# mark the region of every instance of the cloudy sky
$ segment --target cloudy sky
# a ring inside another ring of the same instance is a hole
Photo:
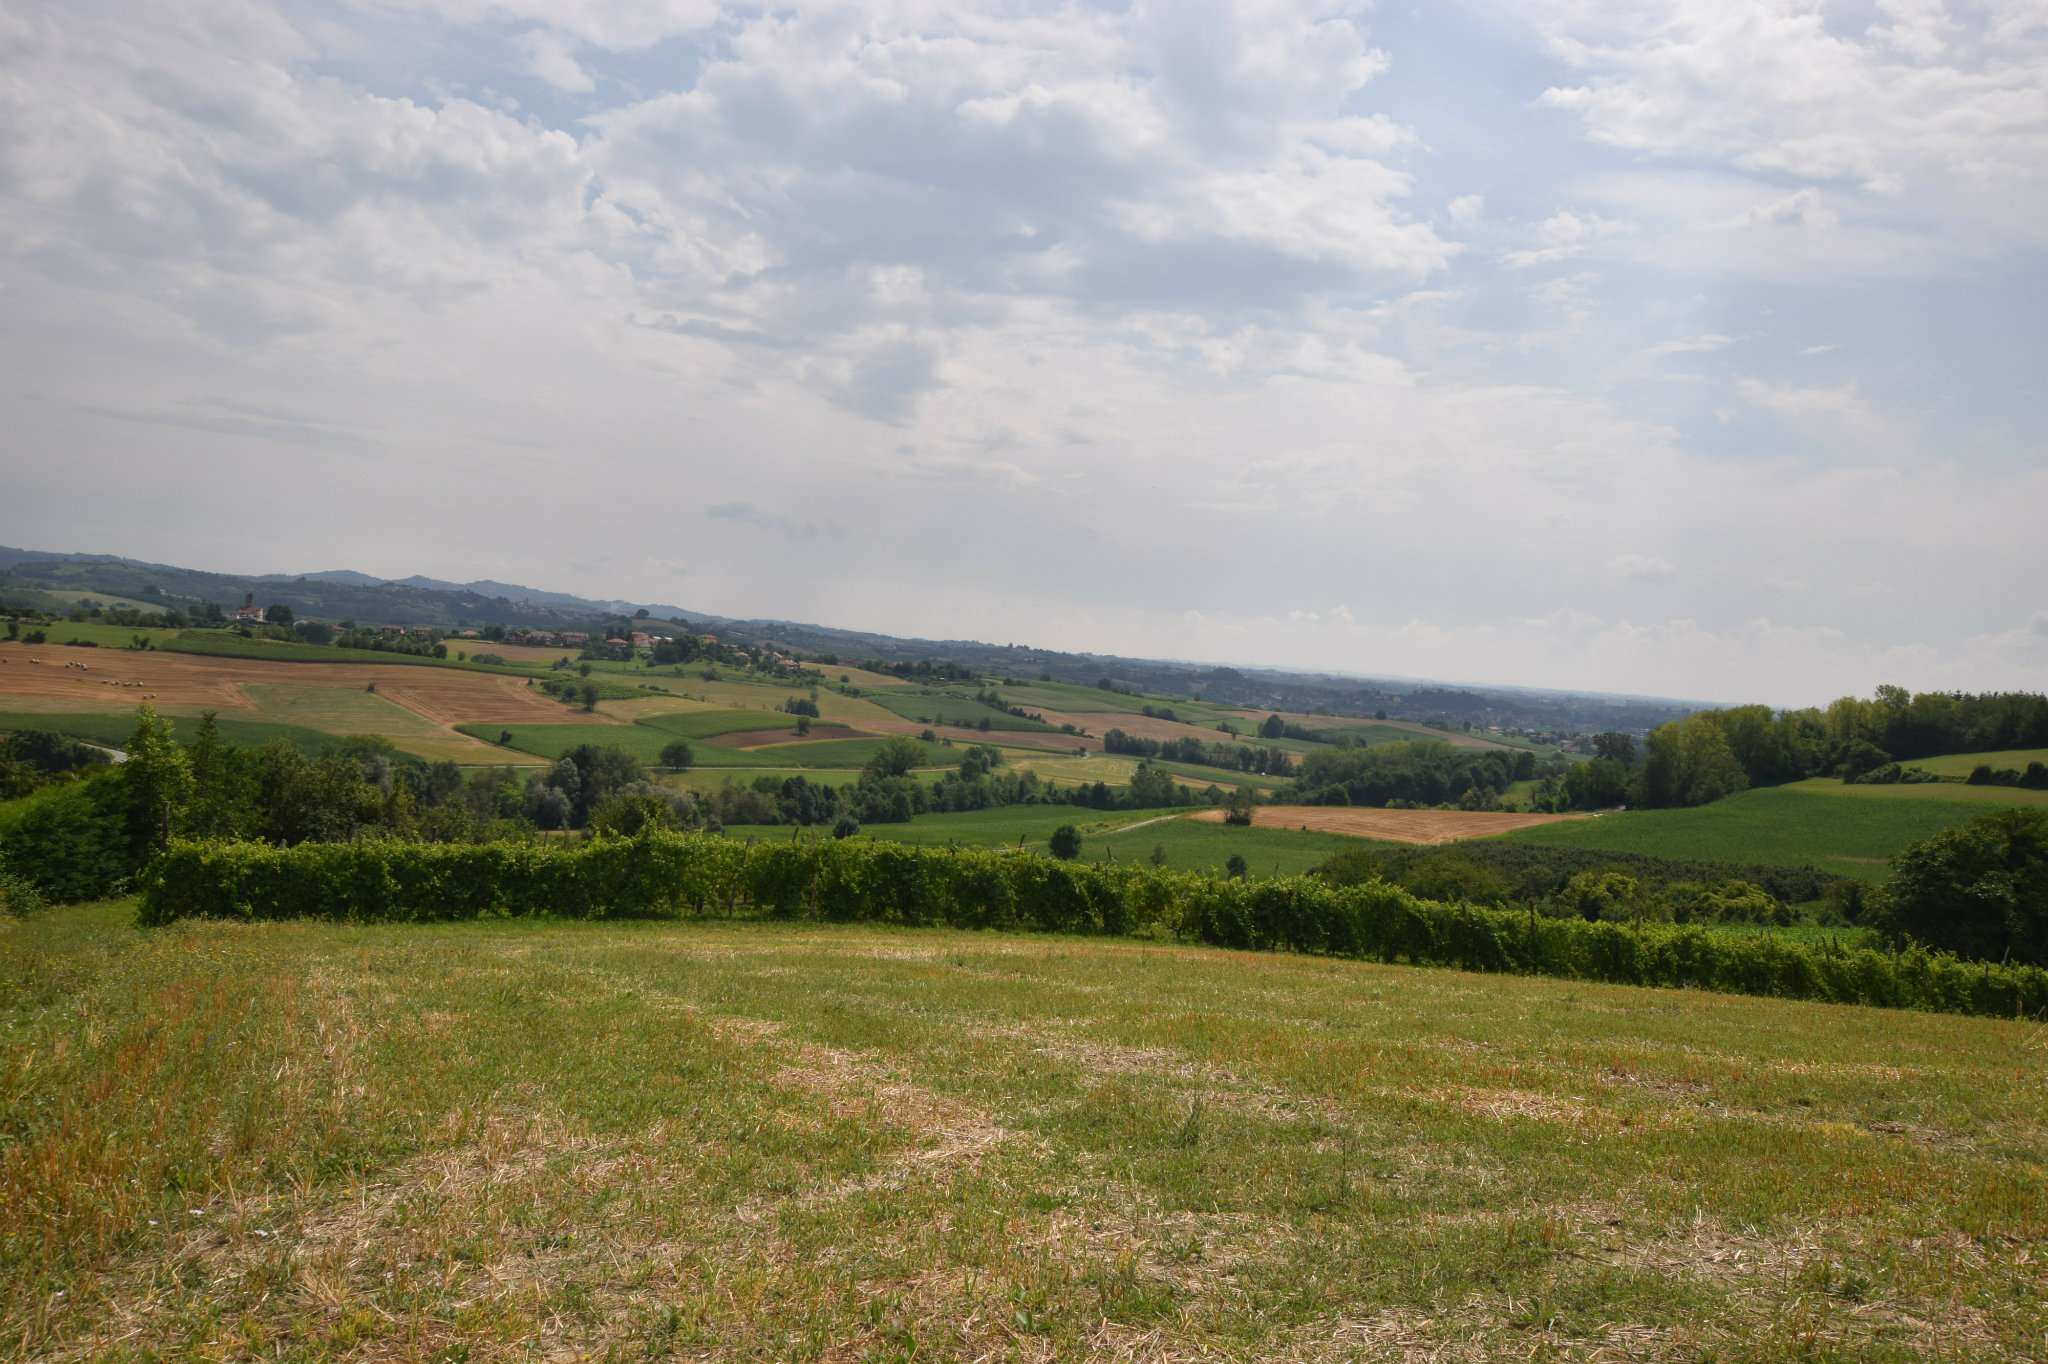
[[[113,552],[234,571],[428,572],[906,633],[1399,675],[1798,703],[1888,682],[1969,687],[2048,685],[2048,0],[1431,0],[1431,4],[940,2],[731,6],[712,0],[0,0],[0,543]]]

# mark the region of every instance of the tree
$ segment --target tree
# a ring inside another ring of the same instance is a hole
[[[193,796],[187,812],[186,831],[197,837],[246,837],[256,824],[253,778],[243,754],[225,743],[220,737],[214,711],[203,713],[189,756],[193,782]]]
[[[1245,879],[1248,875],[1248,863],[1242,855],[1234,853],[1230,855],[1226,862],[1226,878],[1231,879]]]
[[[1049,849],[1052,855],[1059,860],[1068,861],[1076,859],[1080,854],[1082,846],[1082,836],[1074,826],[1070,824],[1061,826],[1054,830],[1049,839]]]
[[[811,730],[811,721],[809,716],[799,715],[796,719],[794,731],[797,736],[807,736]]]
[[[836,839],[842,840],[858,834],[860,826],[857,820],[851,815],[841,815],[832,828],[832,836]]]
[[[863,768],[863,779],[902,777],[925,761],[925,751],[921,744],[908,738],[896,737],[885,741]]]
[[[1632,767],[1635,763],[1636,749],[1635,739],[1629,734],[1611,731],[1596,735],[1593,742],[1596,757],[1618,762],[1624,768]]]
[[[1255,801],[1247,789],[1240,787],[1232,793],[1227,804],[1225,816],[1225,824],[1247,826],[1251,825],[1254,817]]]
[[[598,687],[593,683],[585,682],[579,691],[584,712],[593,712],[600,696]]]
[[[1893,875],[1884,897],[1881,920],[1892,932],[1962,956],[1992,960],[2007,959],[2048,967],[2048,809],[2011,809],[1991,812],[1910,847],[1893,859]]]
[[[1286,737],[1286,723],[1278,713],[1271,713],[1260,726],[1259,733],[1261,737],[1269,739]]]
[[[282,603],[275,603],[264,609],[263,618],[268,624],[290,627],[294,622],[294,613],[290,607]]]
[[[126,744],[127,759],[121,773],[130,795],[131,811],[130,825],[131,845],[138,859],[144,859],[163,848],[180,824],[195,787],[188,759],[172,738],[170,724],[160,718],[147,701],[138,708],[136,725]]]
[[[677,771],[687,770],[693,765],[693,752],[689,742],[677,740],[664,746],[660,753],[659,760],[662,767]]]
[[[1559,905],[1568,912],[1591,921],[1632,919],[1639,915],[1642,896],[1640,883],[1634,878],[1619,872],[1586,871],[1573,875],[1558,896]]]

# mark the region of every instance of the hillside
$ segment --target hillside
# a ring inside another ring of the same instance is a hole
[[[654,618],[712,625],[731,639],[838,662],[872,661],[905,665],[954,663],[974,673],[1022,679],[1041,676],[1099,692],[1104,681],[1126,694],[1153,693],[1238,707],[1362,716],[1390,709],[1410,721],[1433,720],[1453,728],[1499,726],[1546,731],[1645,730],[1696,708],[1690,703],[1635,697],[1335,676],[1268,666],[1223,667],[1200,663],[1091,654],[968,639],[919,639],[775,619],[745,620],[666,604],[596,599],[490,580],[460,583],[418,575],[389,580],[347,569],[290,574],[239,575],[199,571],[112,555],[43,552],[0,546],[0,605],[62,611],[82,596],[129,600],[151,609],[201,610],[208,603],[231,609],[252,592],[261,604],[282,603],[299,616],[407,626],[568,628],[645,611]]]
[[[1122,943],[763,925],[190,926],[144,934],[118,905],[0,924],[0,1208],[0,1336],[32,1357],[283,1355],[301,1359],[558,1357],[896,1359],[1817,1358],[2026,1357],[2048,1327],[2038,1029],[2030,1025]]]

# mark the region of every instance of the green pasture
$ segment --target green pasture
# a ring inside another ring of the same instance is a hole
[[[2014,770],[2024,772],[2031,763],[2048,764],[2048,749],[2006,750],[1965,754],[1958,754],[1910,760],[1905,765],[1959,780],[1968,777],[1977,766],[1987,765],[1996,770]]]
[[[1911,844],[1965,821],[1984,808],[1979,803],[1919,792],[1946,788],[1864,788],[1823,780],[1749,791],[1703,806],[1687,809],[1630,811],[1520,831],[1506,838],[1549,846],[1589,848],[1681,858],[1780,865],[1807,865],[1872,882],[1884,879],[1889,859]],[[1847,792],[1897,792],[1873,798]]]
[[[787,730],[793,732],[797,717],[785,713],[762,709],[744,710],[678,711],[673,713],[640,716],[635,724],[660,731],[670,738],[707,739],[728,734],[776,730]]]
[[[867,699],[903,719],[933,725],[950,725],[976,728],[985,720],[992,730],[1041,731],[1054,728],[1037,721],[1020,718],[975,701],[971,694],[929,691],[893,691]]]

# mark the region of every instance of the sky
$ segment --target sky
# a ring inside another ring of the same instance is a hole
[[[1801,705],[1888,682],[1923,688],[2048,687],[2048,0],[1433,0],[1431,4],[926,2],[736,6],[713,0],[0,0],[0,544],[121,554],[223,571],[425,573],[911,635],[1386,675]]]

